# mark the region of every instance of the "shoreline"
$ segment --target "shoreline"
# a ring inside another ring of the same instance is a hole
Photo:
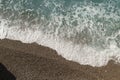
[[[54,49],[53,51],[52,49],[47,47],[41,46],[35,43],[27,44],[29,43],[23,43],[19,41],[12,40],[6,39],[2,39],[4,40],[0,40],[0,62],[6,65],[9,70],[17,77],[17,80],[119,80],[120,78],[119,73],[120,75],[120,65],[115,63],[114,61],[109,61],[109,62],[106,66],[98,67],[93,67],[86,65],[81,65],[75,62],[71,61],[69,61],[65,59],[59,55],[57,53]]]

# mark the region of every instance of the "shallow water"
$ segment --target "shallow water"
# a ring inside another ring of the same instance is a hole
[[[47,46],[54,49],[58,52],[59,55],[61,55],[68,60],[71,60],[79,63],[85,65],[98,66],[102,66],[107,64],[110,59],[114,60],[118,62],[120,62],[119,57],[120,59],[120,5],[120,1],[118,0],[73,0],[23,0],[17,1],[19,0],[0,0],[0,38],[2,39],[7,38],[17,40],[19,40],[26,43],[30,43],[35,42],[41,45]]]

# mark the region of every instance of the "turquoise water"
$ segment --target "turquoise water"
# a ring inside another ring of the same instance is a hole
[[[105,51],[109,52],[110,50],[115,48],[115,49],[120,50],[120,0],[0,0],[0,17],[2,25],[0,26],[1,28],[1,36],[3,37],[9,36],[10,39],[17,39],[14,37],[10,37],[14,35],[13,34],[5,31],[11,29],[12,29],[14,33],[16,31],[21,33],[30,30],[34,32],[37,31],[42,32],[37,34],[42,34],[51,36],[52,38],[56,40],[59,38],[60,41],[66,42],[71,44],[75,46],[86,46],[91,48],[95,50],[97,53],[101,53],[101,51]],[[29,39],[32,42],[37,42],[40,44],[41,39],[34,40],[33,38],[28,39],[23,39],[28,41],[29,43]],[[72,57],[69,59],[75,61],[77,60]],[[114,49],[113,51],[111,51],[111,54],[115,54],[114,53]],[[29,33],[30,35],[34,35],[35,34]],[[78,54],[82,53],[79,50]],[[59,51],[63,54],[65,52]],[[92,64],[92,62],[88,63],[86,64]],[[81,63],[78,59],[77,62]],[[55,46],[59,46],[57,44],[57,42]],[[116,54],[120,54],[117,52],[115,52]],[[20,35],[18,32],[17,36]],[[3,21],[4,23],[5,21],[4,26],[3,25]],[[21,40],[22,35],[20,39],[17,40]],[[103,52],[105,54],[109,54],[104,52]],[[81,47],[79,48],[81,51]],[[73,51],[76,50],[75,48]],[[5,28],[5,30],[2,29]],[[56,47],[55,50],[57,50]]]

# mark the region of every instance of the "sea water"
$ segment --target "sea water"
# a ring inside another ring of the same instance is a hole
[[[31,43],[35,42],[41,45],[49,47],[57,51],[59,56],[60,55],[66,59],[69,60],[77,62],[83,65],[86,65],[97,66],[97,67],[106,65],[110,60],[114,60],[114,61],[119,63],[120,61],[120,0],[0,0],[0,39],[8,38],[9,39],[15,40],[19,40],[25,43]]]

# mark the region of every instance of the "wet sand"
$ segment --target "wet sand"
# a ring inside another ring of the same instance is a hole
[[[82,65],[79,64],[71,61],[68,61],[63,58],[59,55],[58,56],[56,51],[51,49],[47,47],[45,47],[38,45],[35,43],[29,44],[21,43],[20,41],[16,41],[5,39],[4,40],[0,40],[0,62],[2,63],[16,76],[17,80],[120,80],[120,75],[119,77],[120,71],[120,65],[118,64],[116,64],[112,61],[109,62],[108,65],[101,67],[94,67]]]

